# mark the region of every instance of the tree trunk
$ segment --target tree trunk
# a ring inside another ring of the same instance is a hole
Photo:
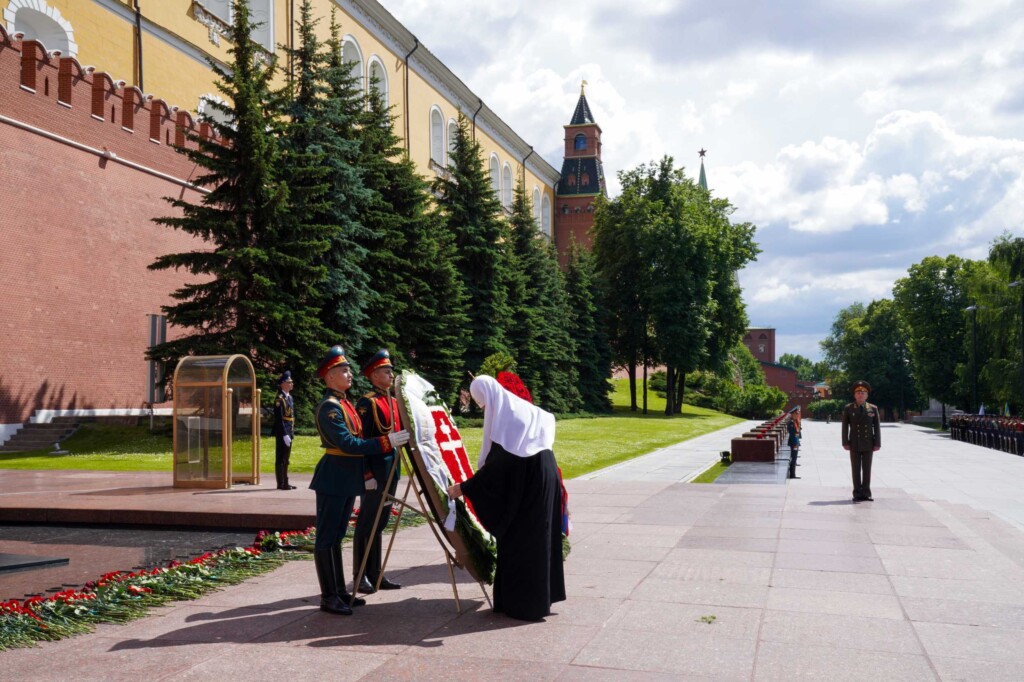
[[[647,373],[648,367],[647,367],[646,358],[643,365],[643,376],[642,387],[643,391],[642,396],[642,412],[645,416],[648,412],[648,392],[647,388],[648,378]]]
[[[675,372],[671,365],[667,365],[666,370],[666,403],[664,412],[666,416],[673,414],[674,410],[674,404],[675,388],[674,384]]]
[[[636,378],[636,362],[630,362],[628,367],[630,398],[630,409],[634,412],[638,410]]]
[[[681,414],[684,401],[685,381],[685,371],[679,370],[677,381],[676,380],[677,388],[675,410],[675,414]]]

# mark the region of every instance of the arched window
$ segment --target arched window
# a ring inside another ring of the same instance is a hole
[[[223,98],[215,94],[207,94],[200,96],[197,110],[200,121],[209,120],[229,126],[234,128],[234,122],[228,114],[209,103],[214,102],[231,106]]]
[[[532,207],[533,217],[538,230],[542,230],[541,201],[541,194],[539,188],[535,187],[533,190],[532,201]]]
[[[506,162],[503,167],[502,172],[502,203],[505,208],[511,208],[512,203],[513,183],[511,166]]]
[[[589,174],[585,172],[582,172],[580,180],[580,185],[585,186],[589,185],[590,181]]]
[[[576,184],[576,178],[575,174],[570,174],[567,179],[567,183],[570,187],[574,187]]]
[[[431,108],[430,117],[430,159],[438,165],[444,165],[444,153],[445,147],[444,138],[445,128],[443,116],[439,108],[436,105]]]
[[[542,207],[541,230],[549,239],[552,234],[552,217],[551,202],[548,196],[545,194],[542,199],[541,203]]]
[[[363,60],[360,48],[354,37],[347,35],[343,38],[342,47],[342,56],[343,62],[350,65],[350,70],[351,76],[357,80],[357,87],[362,90],[366,87],[363,78]]]
[[[49,51],[59,50],[63,56],[76,57],[78,47],[74,40],[73,29],[70,23],[64,19],[59,10],[50,6],[43,0],[11,0],[2,13],[9,33],[19,32],[24,34],[24,40],[38,40]]]
[[[452,156],[454,152],[458,133],[458,122],[454,119],[449,119],[447,126],[448,128],[448,164],[451,165],[452,161]]]
[[[580,133],[575,136],[574,141],[574,150],[587,150],[587,139],[584,133]]]
[[[759,340],[765,340],[768,338],[766,334],[765,333],[761,333],[759,336]]]
[[[561,211],[563,215],[565,215],[569,214],[570,210],[568,204],[563,204],[561,208]]]
[[[489,170],[492,188],[496,196],[500,199],[501,193],[500,165],[496,154],[491,154],[489,162]]]
[[[385,110],[389,104],[388,97],[389,93],[387,72],[379,57],[372,55],[369,61],[368,76],[369,80],[368,84],[368,88],[374,88],[380,95]]]

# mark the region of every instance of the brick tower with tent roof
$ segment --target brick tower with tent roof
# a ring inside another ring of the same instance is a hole
[[[570,123],[564,126],[565,132],[564,158],[560,178],[555,189],[554,236],[559,255],[560,264],[564,267],[568,261],[569,249],[574,242],[589,248],[591,244],[590,229],[594,221],[595,199],[607,193],[601,156],[601,128],[596,123],[585,95],[586,80],[582,82],[579,99]]]

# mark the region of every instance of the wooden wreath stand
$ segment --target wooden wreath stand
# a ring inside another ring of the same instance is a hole
[[[444,553],[457,612],[462,613],[454,571],[455,567],[466,569],[452,552],[446,539],[439,520],[435,519],[428,503],[429,498],[412,457],[412,448],[416,446],[410,444],[398,449],[401,456],[394,459],[381,498],[381,502],[377,508],[370,535],[371,540],[375,535],[380,524],[384,508],[389,505],[397,505],[400,514],[395,517],[388,544],[374,588],[378,591],[400,526],[401,512],[408,509],[425,518],[436,540]],[[406,462],[406,469],[409,473],[406,487],[400,498],[389,493],[401,459]],[[357,589],[363,578],[370,552],[365,550],[354,579],[352,593],[354,597],[358,595]],[[398,407],[404,424],[408,426],[412,424],[405,402],[398,398]],[[477,581],[489,606],[494,607],[483,582],[478,579]],[[419,507],[408,501],[410,490],[415,493]],[[401,379],[396,377],[396,386]],[[361,509],[360,514],[368,510]]]

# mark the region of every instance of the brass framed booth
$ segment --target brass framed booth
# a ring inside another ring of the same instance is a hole
[[[257,387],[254,369],[247,357],[236,354],[217,356],[192,356],[181,359],[175,370],[173,388],[173,427],[174,487],[225,489],[236,483],[259,484],[260,410],[260,391]]]

